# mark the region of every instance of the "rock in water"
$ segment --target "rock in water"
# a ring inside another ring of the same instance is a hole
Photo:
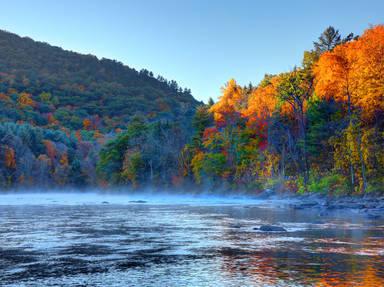
[[[265,232],[285,232],[288,231],[284,228],[279,226],[269,225],[263,225],[261,226],[260,226],[259,230]]]
[[[379,214],[374,213],[371,213],[367,214],[368,219],[370,219],[374,220],[382,218],[381,217],[381,215]]]
[[[311,208],[319,206],[318,202],[303,202],[305,203],[301,203],[293,206],[294,209],[300,209]]]

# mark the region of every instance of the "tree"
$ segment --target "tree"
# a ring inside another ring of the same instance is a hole
[[[42,102],[50,104],[52,101],[52,97],[51,93],[47,92],[42,92],[39,96],[39,97]]]
[[[338,29],[337,31],[333,26],[328,26],[320,36],[318,39],[318,41],[313,43],[315,48],[315,51],[319,54],[321,54],[327,51],[330,51],[334,49],[337,45],[345,43],[350,41],[355,38],[353,33],[348,34],[345,38],[341,38],[341,36]]]
[[[16,163],[15,152],[13,148],[9,147],[5,147],[5,166],[10,169],[15,169],[16,167]]]
[[[356,63],[356,59],[353,47],[356,43],[348,43],[337,47],[332,51],[328,51],[321,56],[314,70],[316,81],[315,90],[319,97],[327,99],[333,99],[340,102],[346,103],[348,112],[349,126],[353,126],[352,119],[353,118],[352,111],[352,101],[354,101],[356,82],[353,77],[353,68]],[[350,156],[342,158],[349,161],[350,177],[351,185],[353,190],[355,183],[355,167]]]
[[[213,120],[212,115],[209,111],[209,106],[200,106],[196,109],[194,117],[192,119],[192,125],[194,129],[196,134],[200,137],[203,135],[205,129],[211,125],[213,124]]]
[[[49,140],[44,140],[43,142],[45,146],[46,150],[46,153],[51,160],[54,161],[57,155],[56,146],[55,148],[55,143]]]
[[[338,46],[331,51],[324,53],[320,58],[314,70],[316,82],[315,90],[318,95],[326,99],[333,99],[344,104],[348,112],[348,127],[343,133],[347,135],[352,133],[349,131],[357,131],[357,135],[347,137],[356,141],[357,153],[359,156],[361,178],[363,191],[367,189],[366,168],[362,147],[363,127],[359,122],[361,117],[367,121],[374,119],[378,122],[378,119],[384,107],[383,103],[384,83],[384,26],[380,25],[367,30],[360,38]],[[351,186],[355,187],[355,178],[356,166],[353,161],[351,156],[344,156],[343,159],[349,161]],[[352,154],[352,143],[344,143],[350,154]]]
[[[247,108],[243,110],[243,115],[248,118],[248,124],[252,126],[252,122],[257,121],[265,121],[271,117],[276,108],[278,103],[277,90],[279,79],[278,77],[274,77],[267,81],[269,82],[261,85],[255,89],[253,89],[248,99]]]
[[[83,128],[86,130],[90,130],[92,125],[92,123],[90,119],[84,119],[83,122]]]
[[[24,92],[22,93],[20,93],[18,101],[20,106],[23,107],[34,107],[36,104],[34,100],[32,99],[32,95],[28,93]]]
[[[222,89],[222,95],[217,102],[208,109],[213,113],[214,119],[216,124],[220,126],[232,125],[236,123],[240,117],[241,111],[246,106],[246,100],[243,92],[243,88],[238,85],[234,79],[230,79],[227,83]]]
[[[144,165],[144,164],[140,151],[128,150],[125,153],[123,163],[122,171],[121,175],[127,182],[132,184],[134,186],[132,187],[137,187],[138,183],[138,179],[140,172]]]
[[[372,28],[366,31],[358,40],[338,46],[333,51],[324,53],[320,58],[314,69],[316,81],[316,93],[320,96],[328,99],[333,98],[337,101],[347,103],[349,117],[351,117],[354,108],[359,108],[363,116],[368,119],[376,116],[377,112],[384,109],[383,99],[384,89],[384,26],[380,25]]]
[[[288,104],[292,110],[294,116],[297,121],[299,129],[299,133],[301,142],[302,149],[301,158],[302,172],[304,176],[304,184],[306,185],[308,181],[309,174],[308,159],[307,154],[306,131],[306,117],[304,109],[307,101],[312,94],[313,90],[313,86],[311,77],[307,74],[305,70],[301,69],[295,69],[294,71],[280,75],[280,80],[279,84],[277,88],[278,95],[282,102]]]
[[[331,51],[333,48],[341,43],[341,35],[340,35],[338,30],[331,26],[328,26],[320,36],[318,39],[318,41],[313,43],[316,51],[320,54],[325,52],[327,51]]]
[[[361,109],[363,118],[366,120],[370,120],[374,119],[378,120],[378,118],[384,109],[384,25],[379,25],[367,30],[355,43],[355,45],[347,46],[347,48],[352,49],[351,53],[354,53],[356,58],[356,62],[351,72],[351,76],[355,84],[355,94],[356,99],[353,99],[353,103]]]
[[[355,98],[354,95],[356,84],[353,77],[353,69],[356,64],[356,59],[354,51],[354,47],[355,43],[349,43],[339,46],[332,51],[327,52],[322,55],[314,69],[315,80],[315,90],[317,95],[322,98],[329,99],[333,98],[337,101],[348,103],[347,104],[349,118],[352,114],[352,102]]]

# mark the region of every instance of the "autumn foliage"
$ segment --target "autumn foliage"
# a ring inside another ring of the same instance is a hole
[[[200,106],[190,106],[189,92],[180,90],[175,82],[166,83],[164,79],[155,80],[148,72],[141,72],[139,76],[163,86],[161,94],[168,95],[167,90],[178,97],[155,97],[157,89],[143,89],[149,98],[141,102],[141,90],[132,89],[118,83],[94,90],[87,83],[67,81],[61,82],[60,92],[33,89],[34,79],[14,80],[12,74],[0,73],[0,108],[2,112],[0,127],[0,187],[15,184],[25,184],[38,180],[55,184],[123,184],[139,188],[148,184],[170,186],[188,183],[214,190],[221,188],[256,192],[267,189],[296,192],[316,192],[329,194],[383,192],[384,174],[384,25],[368,28],[359,38],[349,34],[343,38],[334,27],[327,28],[311,50],[304,52],[302,64],[290,70],[273,75],[266,74],[258,85],[251,84],[243,86],[231,78],[222,88],[216,103],[212,100]],[[74,100],[86,96],[92,99],[88,104],[77,105]],[[134,100],[119,91],[129,91]],[[131,110],[132,106],[142,106],[142,110]],[[21,83],[16,88],[14,82]],[[178,121],[180,115],[184,120]]]
[[[191,171],[183,165],[184,174],[194,176],[196,183],[204,183],[260,189],[269,181],[279,182],[280,188],[303,192],[310,191],[333,192],[364,192],[378,189],[384,181],[384,171],[382,167],[384,142],[384,26],[380,25],[368,29],[359,39],[350,34],[343,39],[333,27],[326,29],[326,34],[319,43],[315,43],[315,49],[304,53],[303,65],[290,71],[275,75],[266,75],[258,86],[240,86],[233,78],[224,86],[217,102],[207,108],[214,120],[194,137],[194,142],[188,145],[183,154],[189,154]],[[196,114],[195,122],[201,122],[205,116],[201,108]]]
[[[247,103],[247,108],[242,111],[243,115],[247,118],[250,125],[255,121],[260,120],[265,120],[271,117],[277,106],[278,102],[277,92],[277,88],[279,81],[279,77],[274,77],[269,80],[267,84],[260,86],[252,91]]]
[[[210,108],[210,110],[213,114],[215,122],[220,126],[235,124],[237,120],[241,114],[241,110],[243,109],[245,101],[244,95],[242,87],[239,86],[234,79],[230,79],[224,88],[222,88],[222,95],[219,101]]]
[[[16,164],[15,153],[14,149],[10,147],[5,147],[5,166],[10,169],[14,169],[16,168]]]
[[[320,58],[314,68],[314,72],[316,84],[316,92],[318,96],[328,99],[332,99],[344,103],[352,108],[359,109],[365,118],[372,118],[375,114],[384,110],[384,30],[384,26],[377,26],[368,30],[357,40],[341,45],[337,46],[334,50],[325,52]]]

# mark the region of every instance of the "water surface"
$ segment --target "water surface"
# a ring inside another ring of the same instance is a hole
[[[317,211],[296,210],[289,208],[289,201],[258,201],[246,199],[146,197],[146,202],[129,202],[140,199],[127,196],[97,196],[69,194],[65,195],[36,194],[20,195],[0,195],[0,286],[257,286],[384,286],[384,222],[369,220],[357,213],[342,212],[322,217]],[[287,228],[287,233],[264,233],[254,229],[263,224],[274,224]]]

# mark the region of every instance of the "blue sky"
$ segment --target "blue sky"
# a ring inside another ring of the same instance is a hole
[[[315,1],[293,0],[288,1],[228,0],[79,0],[44,1],[40,0],[0,0],[1,13],[0,20],[0,28],[25,36],[75,51],[118,60],[138,70],[145,68],[163,76],[170,80],[174,79],[183,87],[188,87],[197,99],[206,101],[210,97],[216,99],[220,94],[220,88],[229,78],[234,78],[241,84],[258,83],[265,73],[275,73],[289,70],[300,63],[303,51],[312,47],[312,43],[328,25],[332,25],[339,29],[342,34],[353,32],[360,35],[370,24],[384,24],[384,0]]]

